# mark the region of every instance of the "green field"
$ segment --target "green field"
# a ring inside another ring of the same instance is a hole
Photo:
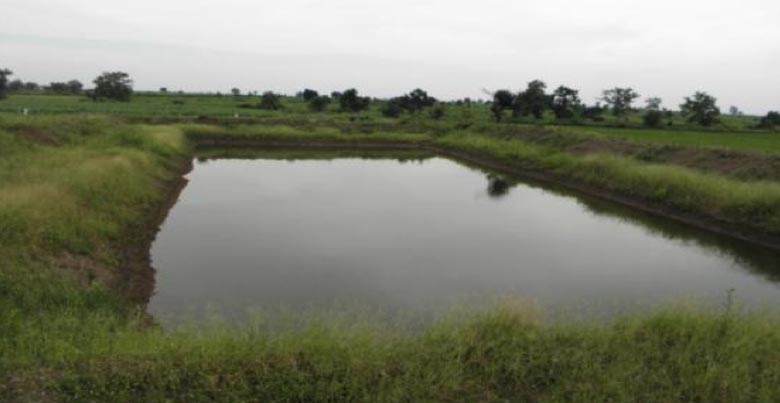
[[[138,96],[130,103],[93,103],[78,97],[15,95],[0,103],[0,161],[0,401],[697,401],[734,402],[777,401],[780,397],[780,317],[777,312],[745,313],[726,294],[720,311],[676,306],[601,323],[547,322],[530,303],[506,299],[484,313],[461,310],[421,330],[384,323],[369,314],[357,321],[348,311],[313,318],[295,317],[286,326],[271,326],[261,318],[242,328],[217,323],[189,329],[162,329],[115,289],[127,265],[126,247],[140,241],[150,214],[164,202],[164,191],[176,183],[197,142],[224,141],[355,144],[402,144],[462,152],[519,169],[544,173],[681,212],[718,219],[757,233],[780,234],[780,182],[724,173],[703,163],[695,166],[647,161],[638,154],[658,151],[658,145],[752,151],[767,158],[780,149],[780,134],[767,132],[663,130],[586,126],[542,127],[526,123],[493,124],[482,104],[470,110],[453,105],[442,121],[423,116],[386,119],[375,108],[363,114],[309,113],[302,101],[287,99],[283,112],[237,108],[245,99],[199,96]],[[629,151],[576,152],[577,148],[594,140],[625,141],[639,146]],[[19,108],[28,108],[34,116],[20,116]]]

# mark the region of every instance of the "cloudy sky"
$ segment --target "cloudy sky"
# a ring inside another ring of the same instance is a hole
[[[167,88],[194,91],[225,91],[235,86],[245,90],[270,90],[292,93],[306,86],[326,91],[355,87],[372,96],[393,96],[420,86],[439,98],[481,97],[483,89],[518,89],[537,77],[554,86],[565,84],[580,89],[584,100],[591,103],[606,87],[632,86],[644,96],[661,96],[666,106],[677,107],[683,96],[702,89],[718,97],[722,109],[734,105],[754,114],[780,108],[780,1],[776,0],[469,0],[219,0],[3,0],[0,16],[0,65],[16,71],[16,78],[41,82],[76,78],[87,82],[103,70],[129,71],[139,89]]]

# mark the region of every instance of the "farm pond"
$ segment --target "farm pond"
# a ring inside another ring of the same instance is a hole
[[[780,304],[780,253],[775,251],[544,184],[504,176],[443,157],[408,151],[380,152],[280,150],[259,150],[251,152],[203,151],[187,176],[189,182],[163,224],[151,250],[156,286],[147,310],[165,325],[215,314],[241,322],[254,313],[274,311],[311,312],[347,309],[431,318],[449,311],[454,306],[476,307],[503,298],[516,298],[534,304],[551,316],[608,317],[671,302],[722,305],[730,292],[740,306],[755,310]]]

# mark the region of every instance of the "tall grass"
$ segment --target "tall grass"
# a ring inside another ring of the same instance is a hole
[[[135,126],[104,118],[64,116],[43,118],[2,118],[0,128],[0,401],[446,401],[668,401],[747,402],[780,401],[780,318],[775,314],[749,314],[736,311],[729,299],[723,311],[671,309],[652,314],[638,314],[606,323],[548,323],[530,306],[510,300],[480,313],[458,311],[420,330],[409,330],[370,320],[358,321],[349,316],[324,316],[281,327],[258,321],[238,329],[224,325],[168,330],[149,325],[147,317],[121,301],[99,281],[102,272],[119,270],[119,249],[150,207],[161,203],[161,185],[177,176],[176,163],[191,156],[184,132],[191,136],[233,136],[240,138],[305,141],[386,141],[428,144],[475,153],[504,162],[546,170],[593,185],[700,213],[726,218],[748,227],[777,232],[780,191],[775,183],[744,183],[680,168],[647,164],[606,155],[576,157],[548,147],[466,133],[440,136],[386,133],[345,133],[332,129],[306,130],[281,127],[239,127],[231,131],[205,126]],[[84,279],[61,265],[63,257],[83,263],[81,269],[95,271],[94,278]]]
[[[462,315],[439,321],[418,332],[403,331],[368,322],[342,322],[325,318],[294,327],[269,331],[261,323],[240,329],[212,327],[199,331],[114,331],[104,328],[79,346],[78,351],[59,351],[60,357],[17,371],[3,393],[9,398],[22,400],[40,393],[60,401],[429,401],[681,401],[736,402],[775,401],[779,396],[777,384],[780,379],[780,322],[776,316],[748,316],[725,311],[668,310],[651,315],[625,318],[609,324],[546,324],[524,304],[504,303],[482,314]]]
[[[529,144],[516,139],[503,139],[470,134],[453,134],[436,139],[435,144],[450,148],[484,155],[502,161],[549,172],[603,189],[634,197],[660,205],[671,207],[683,213],[691,213],[739,225],[764,232],[780,234],[780,184],[773,182],[744,182],[677,166],[644,163],[628,158],[605,154],[578,156],[559,151],[555,148]]]

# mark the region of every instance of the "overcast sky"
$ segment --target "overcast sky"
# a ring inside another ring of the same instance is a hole
[[[190,91],[269,90],[292,93],[306,87],[327,91],[356,86],[362,93],[379,97],[394,96],[420,86],[441,99],[484,96],[481,89],[521,89],[530,79],[541,78],[551,87],[563,84],[580,89],[584,101],[592,103],[604,87],[631,86],[644,96],[661,96],[666,106],[676,108],[683,96],[702,89],[718,97],[722,110],[733,104],[753,114],[780,108],[780,0],[469,0],[276,0],[3,0],[0,9],[0,65],[14,70],[17,78],[45,83],[75,78],[87,82],[104,70],[129,71],[139,90],[165,87]]]

